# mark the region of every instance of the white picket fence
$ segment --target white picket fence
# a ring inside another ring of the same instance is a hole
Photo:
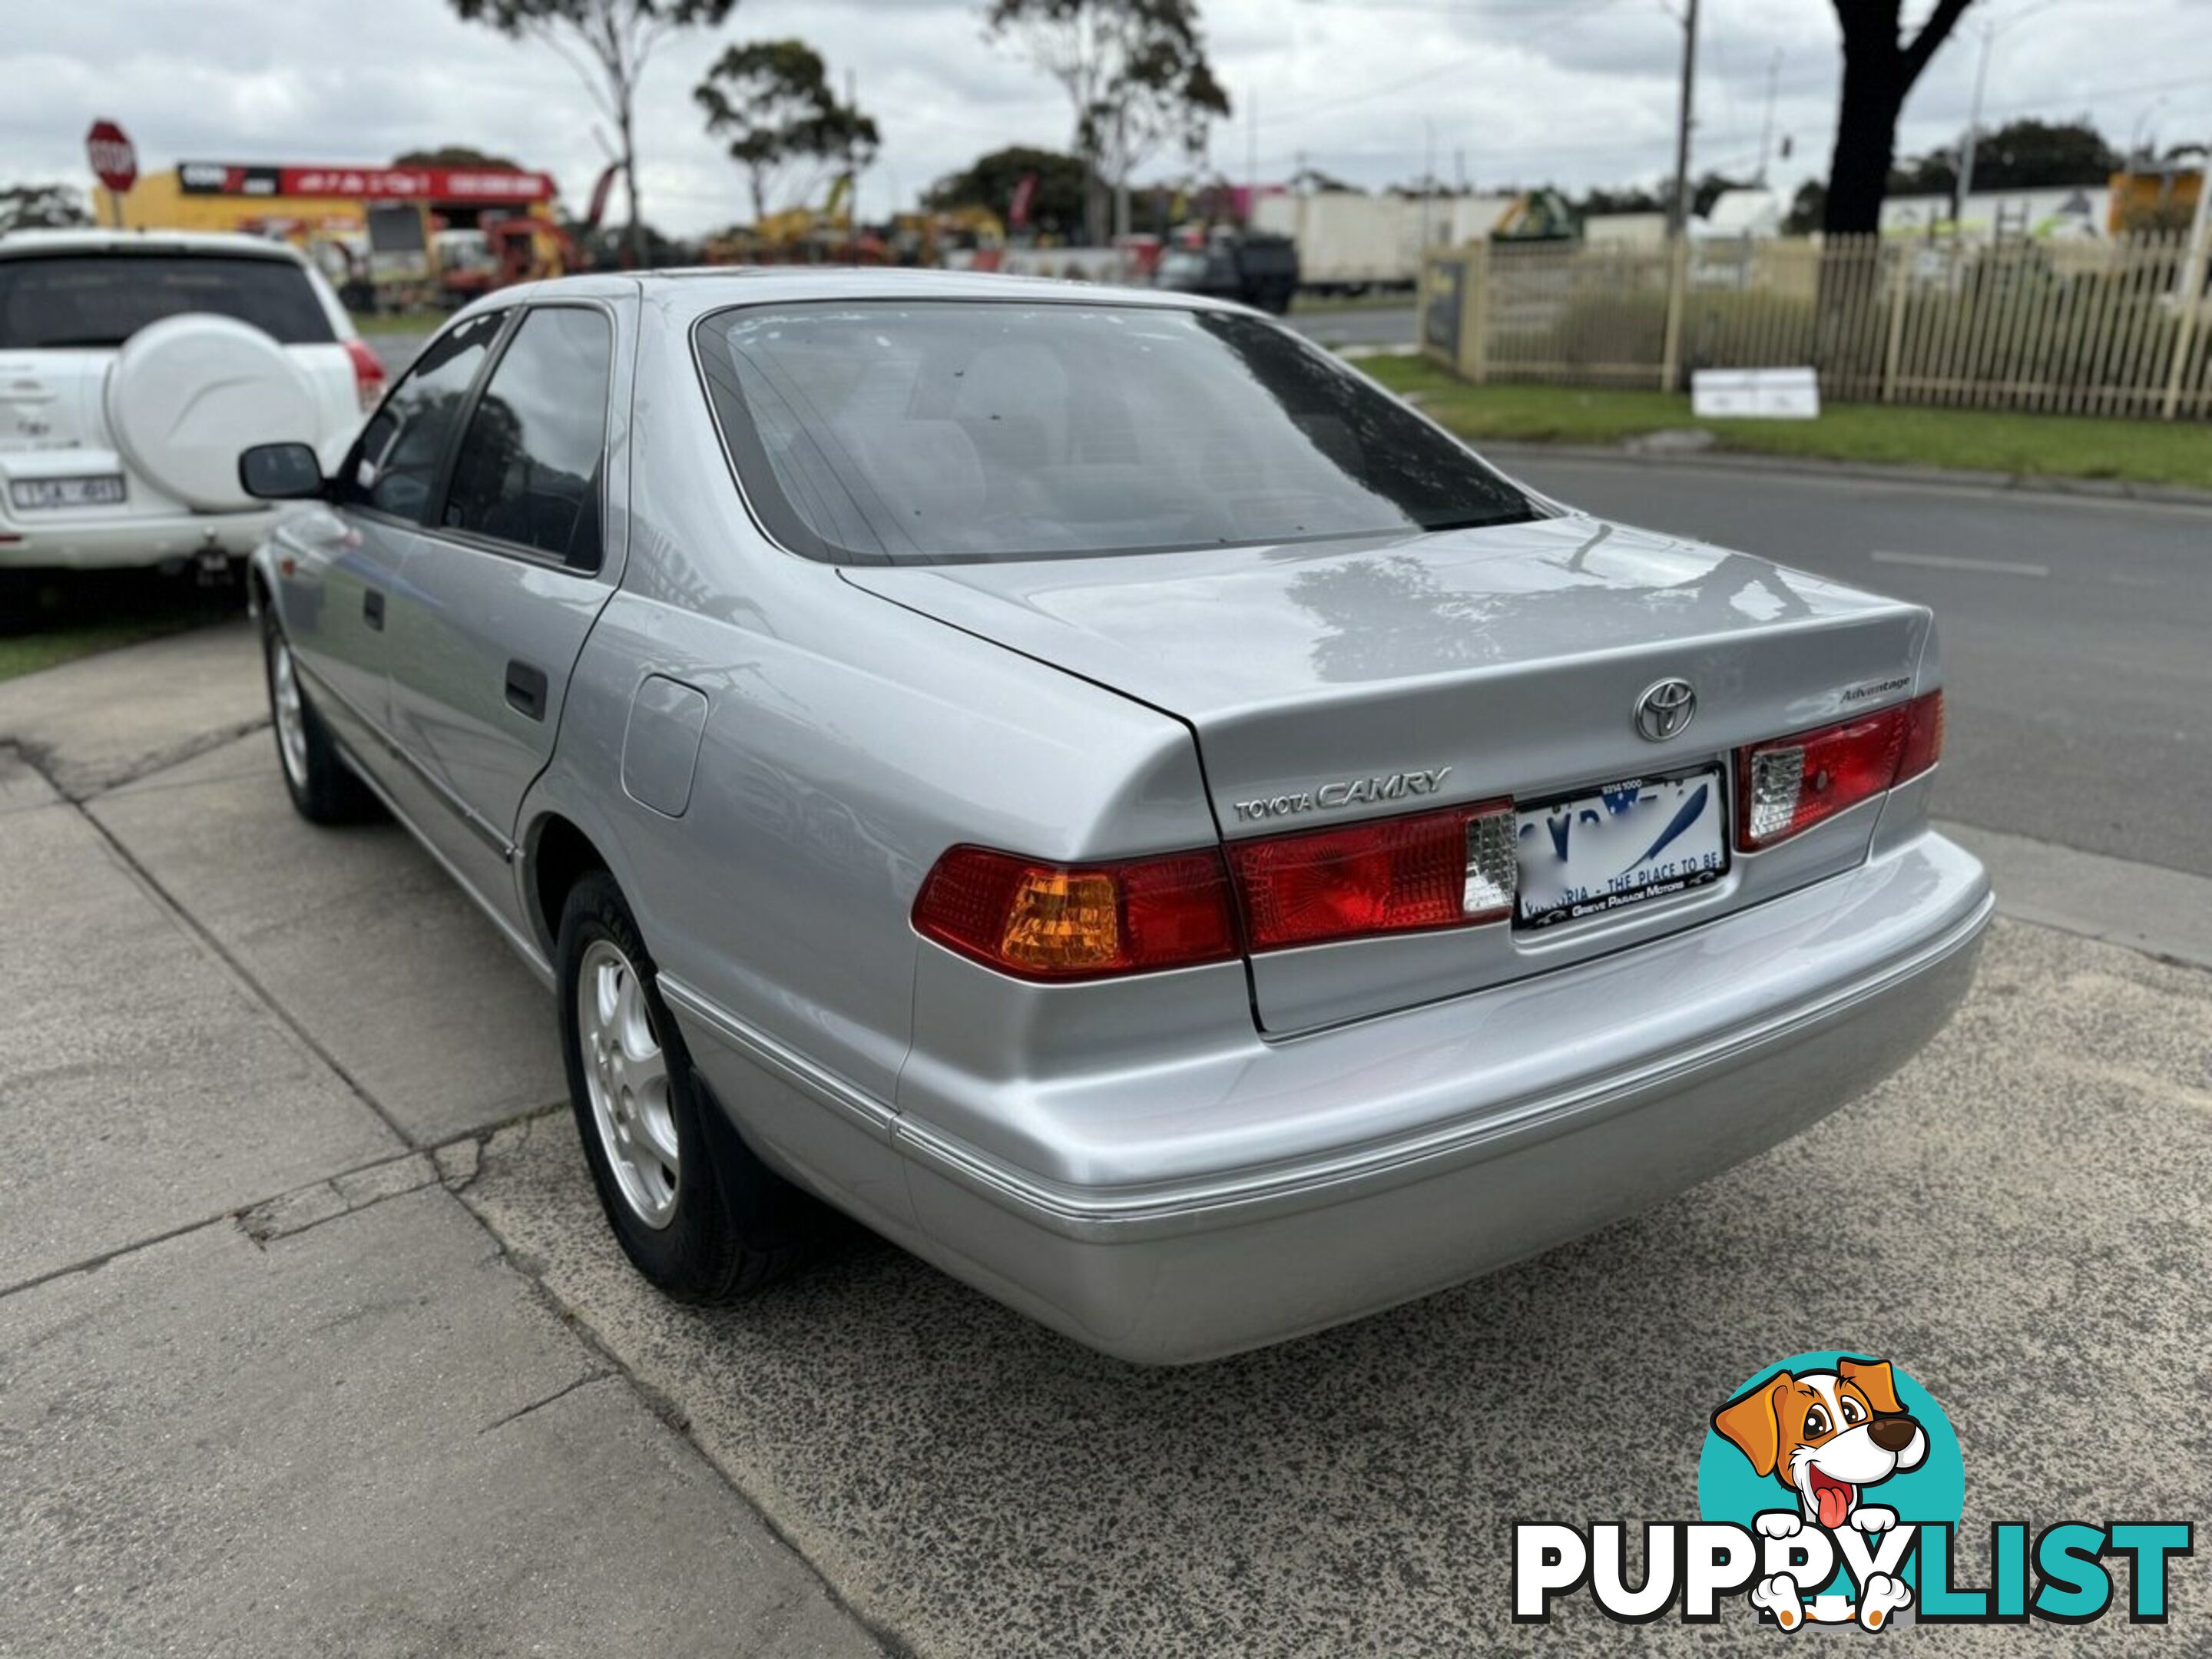
[[[2206,299],[2207,249],[2177,231],[2106,241],[2021,240],[1998,244],[1862,237],[1682,243],[1660,250],[1561,244],[1480,243],[1433,252],[1424,264],[1420,338],[1426,352],[1471,380],[1679,388],[1697,368],[1814,367],[1825,398],[2172,419],[2212,417],[2212,301]]]

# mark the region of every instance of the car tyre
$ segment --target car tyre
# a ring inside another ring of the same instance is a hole
[[[381,816],[382,807],[366,783],[348,766],[306,691],[289,646],[272,611],[264,609],[263,619],[264,670],[281,772],[295,811],[313,823],[331,825],[362,822]]]
[[[610,874],[592,871],[571,888],[563,906],[556,953],[564,1060],[579,1133],[604,1212],[624,1253],[643,1275],[674,1300],[703,1304],[738,1300],[778,1279],[805,1260],[832,1230],[830,1212],[769,1168],[746,1144],[694,1071],[679,1030],[659,993],[656,971],[627,902]]]

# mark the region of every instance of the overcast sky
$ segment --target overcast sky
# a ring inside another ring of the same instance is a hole
[[[88,4],[20,0],[0,46],[0,180],[60,179],[88,185],[82,138],[92,118],[112,116],[130,131],[145,172],[184,161],[368,162],[416,147],[466,143],[552,172],[579,207],[601,161],[569,68],[554,53],[456,20],[447,0],[99,0]],[[1668,0],[1202,0],[1207,44],[1237,113],[1212,134],[1212,161],[1232,178],[1285,179],[1300,161],[1370,186],[1418,176],[1431,133],[1438,174],[1480,187],[1553,181],[1571,186],[1656,180],[1669,168],[1680,35]],[[880,124],[885,143],[862,185],[862,211],[873,216],[983,151],[1015,142],[1065,148],[1072,120],[1055,86],[1013,52],[983,40],[980,0],[742,0],[720,30],[676,37],[653,60],[645,82],[640,138],[648,217],[673,233],[691,234],[749,216],[739,175],[703,131],[690,92],[710,58],[729,41],[799,35],[816,46]],[[1983,19],[1996,25],[1986,117],[2090,115],[2119,144],[2141,125],[2166,144],[2212,137],[2212,0],[1979,0],[1913,94],[1899,135],[1907,152],[1952,141],[1966,118]],[[1826,168],[1840,62],[1830,0],[1704,0],[1695,168],[1748,173],[1757,168],[1771,70],[1777,88],[1773,131],[1795,143],[1771,174],[1785,188]]]

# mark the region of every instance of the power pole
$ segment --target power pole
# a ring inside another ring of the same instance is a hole
[[[1126,130],[1126,106],[1117,108],[1115,114],[1115,175],[1114,212],[1114,234],[1117,240],[1128,236],[1130,226],[1130,208]]]
[[[1660,391],[1674,392],[1680,367],[1680,346],[1687,276],[1687,228],[1691,208],[1690,155],[1694,105],[1694,81],[1698,0],[1686,0],[1683,56],[1678,119],[1674,185],[1668,216],[1668,270],[1666,313],[1660,374]]]
[[[1669,236],[1679,237],[1686,234],[1691,207],[1690,157],[1694,104],[1694,82],[1698,29],[1698,0],[1686,0],[1674,170],[1674,186],[1669,215]]]
[[[1256,212],[1260,184],[1258,161],[1258,96],[1255,92],[1249,98],[1248,106],[1248,196],[1246,222],[1249,228]]]
[[[847,239],[848,257],[860,222],[859,205],[859,171],[857,159],[856,136],[848,123],[848,126],[845,160],[848,181],[846,204]],[[856,72],[848,66],[845,76],[848,109],[850,113],[858,113]]]

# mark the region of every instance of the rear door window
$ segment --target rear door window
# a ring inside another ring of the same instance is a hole
[[[458,453],[441,521],[445,527],[511,544],[584,571],[597,570],[600,560],[599,482],[612,344],[609,320],[595,309],[559,307],[533,309],[525,316],[478,398]]]
[[[0,259],[0,349],[114,348],[151,323],[188,313],[210,313],[251,324],[283,344],[329,343],[337,338],[331,323],[304,269],[289,259],[246,256],[89,253]]]
[[[346,504],[365,507],[417,523],[427,522],[431,500],[471,388],[507,318],[503,312],[468,319],[433,340],[399,381],[363,431],[354,454],[339,481],[338,500]]]

